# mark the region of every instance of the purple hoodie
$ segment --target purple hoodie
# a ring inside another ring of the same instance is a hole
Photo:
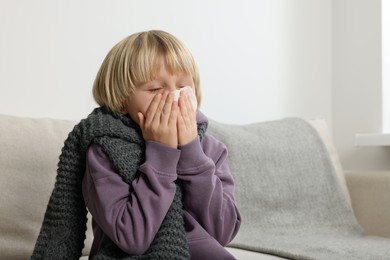
[[[184,217],[186,236],[190,248],[191,259],[236,259],[223,248],[231,241],[239,230],[241,219],[235,203],[234,190],[234,182],[227,163],[227,147],[206,132],[202,142],[197,138],[191,142],[175,149],[153,141],[146,141],[145,161],[140,167],[141,175],[131,183],[132,189],[129,193],[129,185],[123,181],[106,155],[98,145],[91,145],[87,154],[86,170],[82,185],[84,199],[87,207],[93,217],[92,223],[93,227],[94,239],[90,254],[90,260],[109,239],[125,252],[129,254],[142,254],[147,250],[154,238],[173,200],[176,189],[175,180],[180,178],[183,182],[184,205]],[[207,118],[198,110],[197,117],[197,123],[207,122]]]

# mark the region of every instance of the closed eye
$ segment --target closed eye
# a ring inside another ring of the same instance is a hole
[[[157,92],[161,90],[163,88],[152,88],[147,91],[153,92]]]

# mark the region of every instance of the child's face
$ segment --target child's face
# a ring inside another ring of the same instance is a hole
[[[166,68],[164,62],[160,62],[159,69],[154,80],[141,85],[137,87],[135,91],[127,98],[125,107],[126,111],[137,124],[139,124],[138,111],[145,115],[154,96],[158,93],[162,93],[165,91],[171,92],[175,90],[179,89],[184,86],[191,86],[195,92],[193,79],[191,75],[180,73],[170,74]]]

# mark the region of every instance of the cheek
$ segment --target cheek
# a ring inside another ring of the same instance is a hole
[[[148,93],[142,93],[142,95],[136,95],[128,99],[127,104],[127,111],[134,121],[136,121],[139,125],[138,114],[140,112],[146,117],[147,112],[152,101],[154,97],[155,96]]]
[[[136,107],[137,113],[140,112],[145,115],[146,115],[147,112],[151,102],[152,102],[153,96],[149,97],[145,97],[137,101]]]
[[[144,111],[142,102],[136,98],[129,98],[126,102],[126,111],[134,121],[135,121],[139,124],[138,116],[138,112],[142,112],[144,115]]]
[[[143,101],[143,102],[139,104],[138,109],[137,113],[138,112],[140,112],[144,115],[146,115],[146,113],[148,109],[150,103],[147,100]]]

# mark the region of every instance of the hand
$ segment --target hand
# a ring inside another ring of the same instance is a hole
[[[153,99],[147,110],[144,116],[140,111],[138,114],[141,129],[143,134],[143,138],[147,141],[151,140],[159,142],[173,148],[177,148],[178,143],[177,128],[177,123],[178,115],[179,111],[177,102],[174,102],[171,94],[167,91],[163,93],[158,93]]]
[[[193,107],[187,93],[181,91],[181,95],[179,99],[179,104],[178,102],[180,112],[178,116],[177,125],[178,138],[178,142],[180,145],[184,145],[190,142],[196,138],[198,133],[197,134],[196,112]]]

